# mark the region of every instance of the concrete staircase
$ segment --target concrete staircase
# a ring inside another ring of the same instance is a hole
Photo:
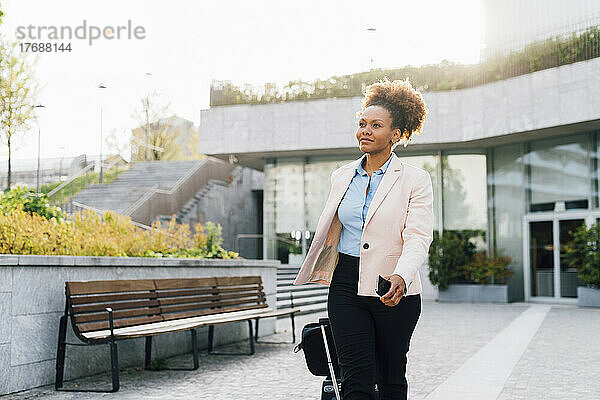
[[[187,215],[196,208],[197,204],[202,201],[205,196],[212,191],[215,186],[234,186],[237,184],[243,173],[243,167],[239,166],[236,166],[231,173],[231,180],[224,181],[219,179],[209,179],[207,183],[197,192],[194,195],[181,209],[176,215],[176,223],[183,223]],[[172,217],[168,215],[159,215],[158,219],[162,222],[168,223]]]
[[[123,213],[154,187],[167,190],[171,189],[181,177],[186,175],[191,169],[196,168],[201,161],[155,161],[151,162],[136,162],[129,170],[122,173],[119,177],[109,184],[94,184],[74,196],[73,201],[101,210],[113,210],[119,213]]]
[[[290,293],[292,293],[294,306],[302,308],[302,311],[295,315],[301,315],[321,312],[327,310],[327,303],[328,287],[320,284],[308,284],[295,286],[292,284],[299,270],[299,266],[292,266],[284,264],[278,268],[277,277],[277,309],[291,308],[290,297]]]

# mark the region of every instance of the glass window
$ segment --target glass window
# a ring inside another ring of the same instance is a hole
[[[578,278],[576,268],[569,268],[564,259],[567,249],[573,246],[574,234],[575,230],[585,223],[583,219],[577,219],[573,220],[563,220],[559,221],[559,230],[560,278],[560,293],[562,297],[566,297],[577,298],[577,287],[584,285]]]
[[[522,221],[525,205],[524,186],[522,157],[520,144],[512,145],[493,147],[491,171],[488,176],[488,180],[491,193],[490,210],[490,215],[493,219],[494,239],[494,248],[504,255],[512,257],[511,266],[522,266],[523,255],[522,250],[522,236],[523,232]],[[515,277],[522,281],[522,267],[514,269],[517,275]]]
[[[274,164],[265,169],[265,202],[266,208],[264,214],[266,225],[265,237],[267,241],[267,257],[280,260],[286,264],[289,260],[289,254],[302,254],[301,241],[301,235],[304,227],[303,218],[303,167],[302,160],[277,160]]]
[[[443,222],[444,230],[455,231],[461,231],[470,235],[478,251],[486,250],[487,212],[487,201],[486,156],[481,154],[466,154],[464,155],[447,155],[442,157]]]
[[[310,237],[309,242],[311,241],[319,219],[324,207],[331,188],[331,174],[334,170],[347,163],[356,159],[348,159],[346,160],[326,161],[312,162],[305,165],[304,173],[305,175],[305,213],[307,224],[307,228],[310,232]]]
[[[529,210],[533,212],[540,211],[562,211],[570,209],[577,209],[588,208],[588,199],[590,184],[589,178],[588,155],[585,135],[574,135],[531,142],[530,151],[526,154],[525,161],[529,176],[528,182],[529,198]]]
[[[267,242],[267,257],[280,260],[284,263],[298,263],[302,261],[302,235],[305,236],[307,250],[311,244],[316,226],[330,191],[330,180],[331,172],[341,166],[356,159],[354,158],[330,161],[322,160],[305,162],[305,157],[278,159],[273,164],[267,164],[265,168],[265,238]]]
[[[592,136],[593,138],[593,143],[592,147],[591,156],[593,179],[593,191],[594,205],[596,208],[600,208],[600,200],[599,196],[600,188],[600,133],[596,131],[596,134]]]
[[[530,253],[531,285],[531,296],[541,296],[550,297],[554,296],[554,280],[553,221],[541,221],[539,222],[529,222],[530,239],[529,237]]]
[[[439,208],[438,204],[439,200],[438,186],[438,157],[431,155],[426,155],[422,156],[406,156],[398,157],[405,163],[427,171],[431,177],[433,189],[434,202],[433,206],[434,210],[434,230],[439,230]]]

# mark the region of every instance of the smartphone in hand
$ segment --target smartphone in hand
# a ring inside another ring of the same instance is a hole
[[[380,275],[378,275],[377,286],[376,292],[379,296],[383,296],[390,290],[391,286],[391,282]]]

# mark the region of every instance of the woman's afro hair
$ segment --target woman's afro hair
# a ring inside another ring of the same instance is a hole
[[[391,81],[386,77],[366,87],[364,91],[364,97],[362,101],[362,108],[359,115],[368,107],[374,105],[378,105],[385,108],[390,112],[392,119],[392,129],[398,128],[401,130],[404,141],[404,147],[406,147],[414,132],[418,135],[422,134],[423,123],[426,117],[428,110],[424,102],[420,93],[413,88],[408,79]]]

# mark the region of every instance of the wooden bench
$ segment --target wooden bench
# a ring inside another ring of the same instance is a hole
[[[258,340],[258,322],[262,318],[290,315],[292,327],[292,343],[295,342],[294,314],[301,309],[293,307],[289,309],[275,310],[267,305],[261,276],[241,277],[226,277],[166,279],[118,280],[73,282],[65,282],[66,303],[65,313],[60,319],[56,368],[55,390],[63,390],[64,363],[67,345],[87,345],[108,344],[110,349],[112,380],[112,390],[98,390],[116,393],[119,389],[119,378],[117,340],[145,337],[145,369],[150,367],[151,359],[152,337],[156,335],[187,330],[191,333],[193,360],[193,370],[199,367],[198,349],[196,328],[208,326],[208,354],[255,354],[254,342]],[[250,353],[214,353],[214,325],[241,321],[248,321]],[[83,343],[66,343],[66,335],[69,316],[74,333]],[[252,322],[254,318],[256,334],[253,335]],[[76,391],[96,391],[77,389]]]

